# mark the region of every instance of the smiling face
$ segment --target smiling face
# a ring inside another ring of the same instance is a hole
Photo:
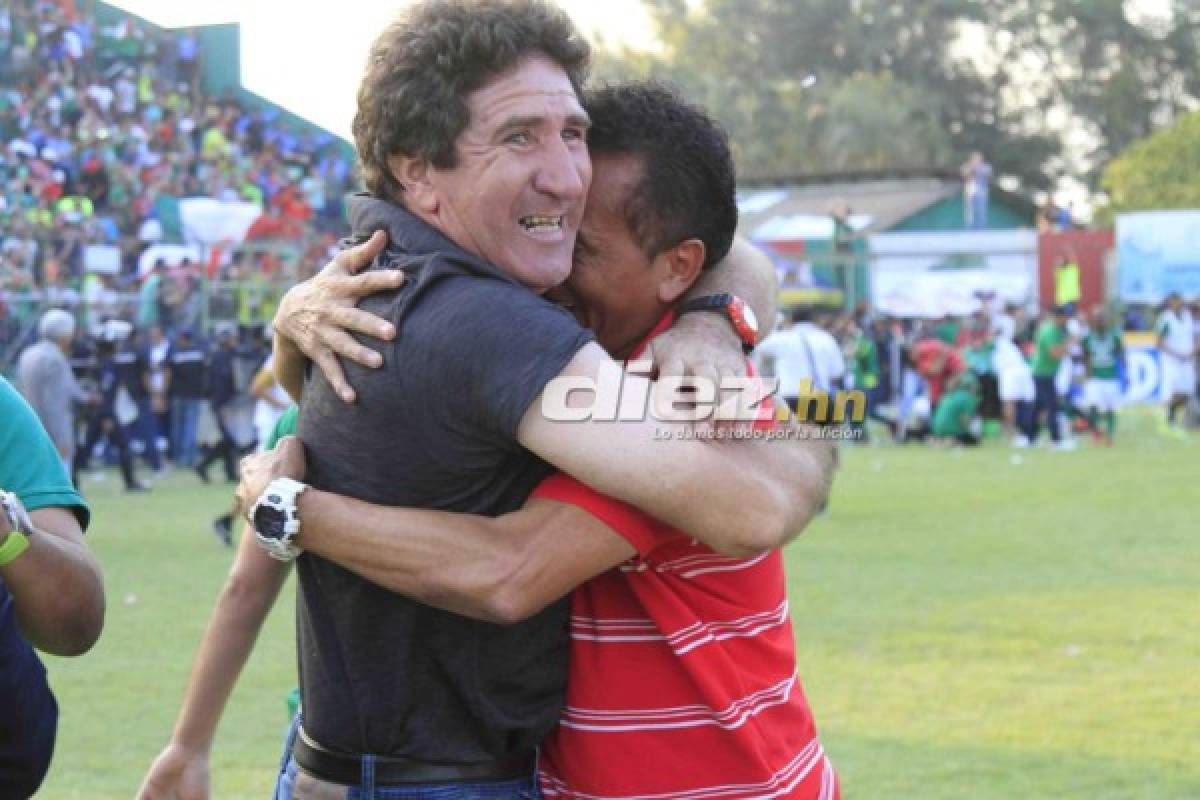
[[[567,276],[591,178],[591,164],[586,145],[587,116],[564,70],[543,56],[532,56],[465,97],[471,120],[457,141],[457,164],[448,170],[420,164],[416,172],[401,159],[393,167],[393,173],[405,188],[407,205],[466,250],[480,256],[535,291],[543,291],[562,282]]]

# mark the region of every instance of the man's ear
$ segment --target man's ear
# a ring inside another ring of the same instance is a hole
[[[388,168],[393,178],[404,190],[405,205],[413,212],[424,212],[431,215],[437,213],[440,203],[431,179],[431,170],[429,162],[425,158],[393,155],[388,158]]]
[[[659,270],[658,297],[659,301],[668,305],[673,304],[694,285],[703,267],[706,256],[706,247],[700,239],[690,238],[656,256],[655,269]]]

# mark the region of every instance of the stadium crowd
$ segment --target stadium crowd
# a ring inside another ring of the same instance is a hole
[[[57,305],[75,309],[89,331],[111,316],[171,327],[196,323],[200,305],[197,287],[205,281],[256,279],[277,266],[268,255],[230,258],[228,252],[213,252],[203,265],[196,259],[164,260],[148,293],[141,258],[146,249],[160,243],[182,243],[181,198],[200,197],[255,203],[263,210],[246,237],[280,237],[330,246],[341,227],[343,195],[354,179],[351,163],[333,136],[292,125],[274,109],[253,107],[232,95],[207,96],[200,83],[204,52],[194,30],[162,31],[125,14],[111,25],[101,25],[90,3],[71,0],[15,0],[0,7],[0,215],[0,343],[31,327],[43,307]],[[84,269],[90,245],[117,247],[120,262],[103,271]],[[159,291],[164,303],[144,302]]]
[[[15,0],[0,7],[0,343],[0,362],[24,353],[14,372],[28,397],[69,398],[77,403],[32,403],[40,411],[52,404],[59,431],[69,415],[71,435],[56,443],[73,476],[97,459],[119,463],[128,490],[147,488],[134,472],[140,459],[155,473],[171,463],[194,468],[205,480],[213,460],[222,460],[227,478],[236,477],[236,456],[256,442],[253,421],[271,409],[270,384],[254,384],[268,352],[261,335],[278,291],[270,284],[280,260],[261,248],[214,250],[205,260],[156,258],[147,269],[142,254],[158,244],[183,244],[179,202],[188,196],[252,202],[263,209],[246,238],[280,238],[312,244],[305,261],[317,264],[342,228],[342,197],[353,180],[352,166],[331,135],[297,129],[272,109],[253,107],[232,96],[209,97],[200,85],[204,51],[194,30],[162,31],[125,14],[104,26],[90,3],[71,0]],[[87,250],[95,244],[117,249],[119,260],[109,271],[88,269]],[[47,354],[60,349],[72,371],[43,377]],[[224,308],[212,309],[214,284],[232,286]],[[46,313],[55,307],[69,310],[66,316]]]

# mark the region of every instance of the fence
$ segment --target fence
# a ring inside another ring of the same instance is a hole
[[[74,289],[0,291],[0,373],[9,373],[19,352],[37,339],[37,324],[44,312],[52,308],[66,309],[75,315],[79,330],[96,335],[106,320],[121,319],[136,323],[147,318],[139,315],[141,298],[137,292],[115,292],[105,290],[86,298]],[[294,278],[269,279],[258,276],[250,280],[201,282],[174,307],[164,307],[156,302],[156,319],[170,330],[187,325],[201,334],[208,334],[217,323],[232,323],[245,328],[261,327],[271,322],[280,297],[295,282]]]

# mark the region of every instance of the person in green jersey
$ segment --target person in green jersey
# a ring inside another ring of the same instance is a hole
[[[957,443],[972,446],[979,444],[979,437],[972,432],[972,423],[979,406],[978,381],[968,379],[958,382],[954,388],[944,396],[935,409],[931,429],[931,433],[937,442],[943,444]]]
[[[72,484],[57,449],[30,406],[4,378],[0,377],[0,666],[0,798],[27,798],[35,795],[49,767],[58,725],[58,707],[46,678],[46,669],[35,650],[59,656],[78,656],[92,648],[103,628],[105,602],[101,571],[83,536],[89,521],[89,510]]]
[[[863,419],[852,421],[852,428],[862,433],[857,433],[855,441],[865,443],[870,439],[866,422],[867,417],[873,417],[887,423],[887,420],[878,416],[878,405],[880,401],[880,371],[877,347],[873,338],[853,321],[850,332],[851,339],[850,357],[854,384],[853,388],[864,393],[866,406]]]
[[[1035,388],[1035,393],[1031,439],[1036,441],[1043,415],[1052,440],[1062,450],[1068,446],[1059,429],[1059,406],[1055,380],[1060,364],[1069,347],[1069,337],[1066,327],[1069,310],[1059,305],[1039,327],[1035,336],[1032,366]]]
[[[935,325],[933,332],[935,337],[947,345],[954,347],[958,346],[962,328],[960,320],[954,316],[947,315]]]
[[[1084,403],[1094,435],[1100,436],[1099,419],[1103,417],[1103,440],[1111,446],[1115,432],[1116,412],[1121,396],[1119,373],[1125,357],[1121,333],[1112,326],[1103,308],[1098,308],[1093,314],[1090,332],[1083,339],[1083,353],[1087,377],[1084,388]]]

